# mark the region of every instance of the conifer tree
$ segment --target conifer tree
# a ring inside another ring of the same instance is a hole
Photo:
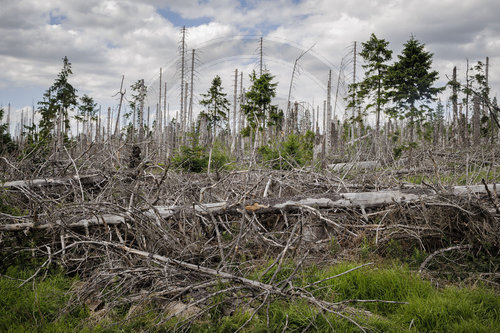
[[[227,98],[226,99],[227,94],[223,92],[221,78],[217,75],[212,81],[211,86],[206,94],[202,94],[203,100],[200,101],[200,104],[205,107],[205,110],[200,113],[200,117],[206,119],[208,129],[212,131],[212,143],[216,136],[217,127],[222,120],[227,121],[228,117],[229,107],[229,102]]]
[[[4,123],[0,125],[0,154],[10,153],[15,151],[17,148],[16,144],[13,141],[8,131],[9,125],[8,123]],[[0,121],[2,120],[4,113],[4,109],[0,107]]]
[[[372,33],[370,39],[366,42],[362,43],[363,48],[360,54],[366,63],[362,66],[365,70],[365,79],[359,83],[359,88],[357,94],[361,100],[368,100],[368,104],[366,105],[366,109],[374,108],[376,115],[376,137],[378,137],[380,128],[380,113],[384,105],[388,104],[388,99],[386,85],[386,76],[388,68],[387,61],[391,60],[392,56],[392,51],[387,48],[389,43],[383,39],[378,39],[375,34]]]
[[[86,94],[84,94],[80,99],[80,103],[78,107],[79,111],[79,117],[84,121],[88,120],[92,120],[96,116],[97,108],[97,103],[94,102],[94,99]]]
[[[443,88],[437,88],[433,86],[439,75],[437,71],[432,71],[431,67],[433,54],[425,50],[425,46],[412,36],[404,45],[402,52],[398,57],[398,61],[389,67],[387,81],[389,85],[389,94],[396,107],[392,109],[393,115],[403,119],[406,118],[410,120],[410,140],[413,141],[413,127],[415,122],[421,121],[424,117],[426,111],[430,110],[428,103],[434,101],[435,97]]]
[[[38,103],[40,112],[42,117],[39,124],[40,130],[40,136],[42,140],[49,139],[52,137],[52,132],[55,127],[55,122],[60,111],[60,117],[63,117],[66,130],[69,130],[68,108],[78,106],[76,91],[77,91],[68,81],[69,76],[72,74],[71,64],[66,56],[63,59],[63,67],[52,86],[44,93],[42,101]]]
[[[78,106],[79,113],[75,116],[75,120],[83,122],[83,132],[86,136],[90,130],[89,126],[90,122],[96,120],[97,107],[97,103],[94,102],[94,99],[86,94],[84,94],[80,99],[80,103]]]
[[[246,91],[246,103],[242,106],[242,110],[246,116],[248,123],[247,133],[250,129],[255,134],[256,129],[264,130],[268,124],[268,126],[276,126],[281,127],[283,115],[283,111],[279,110],[277,106],[272,104],[272,100],[276,95],[277,83],[273,82],[274,76],[266,70],[258,78],[254,70],[250,76],[250,78],[252,85],[247,93]]]

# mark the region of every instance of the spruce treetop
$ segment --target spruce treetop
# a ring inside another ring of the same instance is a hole
[[[403,117],[421,117],[427,108],[427,103],[435,100],[435,96],[444,88],[438,88],[433,86],[439,75],[438,71],[433,71],[431,67],[433,54],[425,50],[425,45],[421,43],[412,35],[410,39],[405,43],[402,52],[398,57],[398,60],[389,68],[388,75],[388,83],[390,86],[389,96],[396,105],[397,111],[402,113]],[[421,105],[417,110],[417,103]]]

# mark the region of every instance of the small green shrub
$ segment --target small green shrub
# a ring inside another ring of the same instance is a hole
[[[208,167],[210,150],[209,147],[200,144],[198,140],[195,137],[190,145],[181,146],[179,152],[173,156],[172,161],[173,166],[180,168],[185,171],[198,173],[206,171]],[[211,168],[213,170],[218,170],[227,169],[231,160],[227,151],[220,145],[215,143],[212,151]]]
[[[205,149],[201,146],[196,144],[191,146],[181,146],[179,152],[173,156],[172,160],[173,166],[180,168],[188,172],[194,172],[198,173],[203,171],[207,167],[208,163],[208,157],[205,153]]]
[[[402,156],[403,152],[407,151],[411,149],[416,149],[418,146],[419,145],[415,142],[410,142],[406,144],[401,144],[393,148],[393,153],[394,159],[398,159]]]
[[[264,164],[268,165],[272,168],[278,170],[289,170],[294,168],[303,166],[313,160],[313,148],[314,134],[312,131],[308,131],[305,135],[297,135],[293,134],[288,136],[286,140],[273,146],[267,145],[259,148],[258,152]]]

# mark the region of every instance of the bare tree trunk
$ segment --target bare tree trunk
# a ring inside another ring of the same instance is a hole
[[[244,143],[243,139],[241,135],[241,131],[244,127],[244,120],[243,113],[241,107],[245,102],[245,92],[243,88],[243,72],[241,72],[240,75],[240,106],[238,116],[238,128],[239,130],[238,135],[240,146],[240,150],[243,151],[244,147]]]
[[[323,103],[323,134],[326,138],[327,130],[327,125],[326,121],[327,117],[326,104],[326,100],[324,100]]]
[[[186,134],[189,130],[188,117],[187,112],[188,94],[188,84],[186,81],[185,85],[184,104],[184,109],[183,113],[184,117],[183,121],[184,127],[184,133],[182,134],[184,138],[184,142],[185,142],[186,136]]]
[[[355,119],[356,101],[356,91],[353,91],[352,108],[352,120],[353,118],[352,125],[351,140],[354,140],[355,136],[356,126],[354,119]],[[353,55],[353,87],[355,86],[356,82],[356,67],[357,53],[356,48],[357,44],[355,40],[354,42]]]
[[[466,141],[465,145],[468,146],[470,141],[469,134],[468,126],[469,120],[469,90],[470,86],[469,71],[469,62],[467,58],[466,67],[466,88],[465,109],[465,120],[463,130],[465,135]]]
[[[120,94],[120,98],[117,116],[115,130],[114,135],[118,140],[119,138],[120,126],[119,122],[120,120],[120,116],[123,99],[124,96],[126,91],[122,91],[123,88],[124,76],[123,74],[122,77],[120,89],[119,94]]]
[[[107,114],[107,132],[106,134],[108,142],[110,140],[111,132],[111,107],[108,107]]]
[[[331,74],[331,70],[329,70],[329,76],[327,86],[327,91],[326,112],[326,142],[325,140],[326,146],[326,150],[327,154],[329,154],[331,149],[331,137],[332,133],[331,118],[331,110],[332,112],[331,105],[331,80],[332,82]]]
[[[157,109],[156,120],[155,133],[156,131],[156,144],[158,152],[159,152],[158,157],[161,157],[161,142],[163,127],[162,114],[163,116],[162,109],[162,68],[160,68],[159,87],[159,100]]]
[[[99,107],[96,129],[97,133],[96,134],[96,142],[98,142],[100,143],[102,138],[102,134],[101,131],[102,125],[101,120],[102,122],[101,113],[101,104]]]
[[[189,108],[188,121],[189,125],[189,129],[192,130],[193,122],[193,96],[194,76],[195,54],[195,49],[192,50],[191,69],[190,92]]]
[[[498,129],[495,125],[494,121],[491,116],[488,119],[488,123],[490,130],[491,128],[490,139],[492,144],[494,144],[496,140],[495,139],[496,133]],[[487,88],[489,89],[489,57],[486,57],[485,70],[485,83]],[[487,113],[486,109],[489,102],[487,99],[483,104],[483,111],[486,115]]]
[[[144,80],[140,80],[139,97],[139,107],[137,111],[138,115],[139,136],[138,140],[141,142],[143,141],[145,133],[144,132],[144,101],[145,93]]]
[[[231,145],[231,153],[233,154],[235,150],[236,144],[237,133],[236,122],[237,102],[237,98],[238,78],[238,69],[235,69],[234,86],[233,108],[232,127],[232,133],[233,133]]]
[[[319,126],[319,119],[320,111],[320,107],[318,104],[316,112],[316,117],[315,132],[316,136],[320,135]]]
[[[165,81],[164,86],[164,95],[163,116],[163,122],[162,124],[163,128],[163,132],[161,144],[162,148],[164,152],[163,159],[166,160],[168,156],[168,145],[167,141],[168,135],[168,123],[169,123],[167,107],[167,84]]]
[[[452,124],[453,132],[455,133],[454,138],[454,140],[455,144],[458,144],[458,137],[460,132],[462,132],[462,128],[459,120],[458,109],[458,88],[456,84],[454,84],[452,88],[452,105],[453,119]],[[453,82],[457,83],[457,70],[456,65],[453,69],[453,74],[452,78]],[[466,143],[462,141],[462,146]]]
[[[473,138],[474,146],[478,147],[480,144],[480,134],[481,136],[480,129],[480,102],[477,96],[473,96]]]
[[[181,87],[180,102],[180,116],[181,120],[180,123],[182,136],[184,137],[185,128],[184,115],[184,97],[185,93],[184,86],[185,64],[185,37],[186,29],[184,25],[181,31],[182,36],[181,43],[180,51],[181,53],[181,79],[180,83]]]

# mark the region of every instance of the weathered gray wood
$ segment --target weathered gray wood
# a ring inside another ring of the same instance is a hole
[[[161,218],[165,220],[176,217],[185,217],[199,215],[241,214],[245,210],[250,213],[264,214],[290,210],[294,210],[311,207],[320,209],[335,208],[379,208],[393,203],[410,202],[415,202],[435,197],[440,194],[429,188],[417,188],[386,191],[331,194],[319,197],[295,198],[264,198],[253,200],[248,200],[251,204],[244,206],[238,203],[223,202],[200,204],[189,206],[157,206],[142,213],[146,216],[155,219]],[[103,214],[68,224],[64,224],[65,227],[74,228],[105,224],[114,225],[126,223],[127,217],[110,214]],[[0,225],[0,231],[14,231],[32,228],[37,229],[45,229],[63,225],[59,220],[54,223],[46,224],[22,223]],[[487,194],[486,187],[482,185],[474,185],[472,186],[457,186],[449,188],[447,192],[458,196],[478,194]],[[489,183],[488,187],[493,193],[494,185]],[[496,188],[500,188],[500,184],[496,184]]]
[[[363,169],[368,170],[375,169],[381,167],[381,166],[380,162],[376,161],[361,161],[359,162],[337,163],[328,165],[328,168],[332,170],[333,171],[339,171],[353,169]]]
[[[49,178],[26,180],[20,180],[5,182],[2,186],[3,188],[36,187],[55,185],[66,185],[71,183],[71,181],[76,181],[80,180],[81,182],[86,184],[91,183],[97,183],[105,180],[104,176],[97,174],[90,175],[84,175],[79,177],[75,175],[75,176],[63,178]]]

